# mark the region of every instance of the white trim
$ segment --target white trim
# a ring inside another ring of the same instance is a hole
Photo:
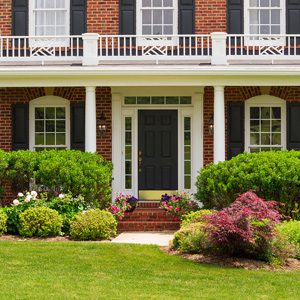
[[[35,144],[34,140],[35,130],[35,108],[38,107],[56,107],[58,106],[67,108],[66,109],[66,146],[68,150],[70,147],[70,102],[66,99],[56,96],[44,96],[31,100],[29,103],[29,148],[30,150],[34,150]]]
[[[203,143],[202,139],[203,135],[203,88],[197,89],[181,87],[169,88],[171,87],[145,87],[141,88],[137,87],[125,87],[121,88],[113,88],[112,92],[113,96],[113,113],[112,111],[113,125],[112,131],[113,139],[113,145],[112,143],[113,155],[112,160],[114,167],[113,193],[122,192],[138,196],[138,110],[156,110],[178,110],[178,190],[183,190],[184,186],[184,158],[183,137],[184,127],[183,118],[187,116],[191,118],[191,129],[192,133],[191,138],[192,149],[191,156],[191,190],[187,190],[191,192],[195,191],[194,185],[198,172],[203,166]],[[192,105],[124,105],[124,97],[127,96],[138,96],[192,96]],[[125,154],[124,135],[125,117],[132,117],[132,188],[125,190]]]
[[[286,101],[280,98],[274,96],[266,95],[262,95],[260,96],[256,96],[245,101],[245,151],[248,151],[248,149],[250,145],[250,108],[253,107],[262,107],[266,106],[267,107],[273,106],[280,107],[281,109],[281,131],[282,147],[284,151],[286,148],[287,131],[286,126]],[[265,146],[268,147],[268,145]]]
[[[270,36],[272,38],[265,40],[267,39],[250,40],[250,36],[245,36],[245,45],[254,46],[260,46],[258,45],[267,46],[281,46],[285,45],[285,37],[280,36],[279,38],[276,38],[276,34],[270,34],[266,36]],[[250,0],[244,0],[244,34],[246,35],[250,35],[250,5],[249,6]],[[279,35],[284,35],[286,32],[286,7],[285,0],[280,0],[280,31]],[[255,37],[257,35],[255,34],[251,34]],[[259,22],[258,26],[262,25]],[[259,35],[261,34],[256,34]]]

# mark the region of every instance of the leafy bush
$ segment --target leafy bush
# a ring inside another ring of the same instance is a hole
[[[180,223],[181,228],[189,225],[193,223],[204,222],[205,220],[205,216],[208,215],[212,214],[215,211],[209,210],[207,210],[203,209],[205,210],[200,210],[192,212],[183,216],[181,224]]]
[[[0,210],[0,236],[7,232],[7,228],[6,223],[8,218],[6,214],[3,210]]]
[[[300,259],[300,221],[292,220],[288,221],[286,221],[278,224],[277,226],[277,230],[283,235],[286,236],[289,242],[295,245],[297,253],[296,252],[296,257]]]
[[[79,240],[93,240],[102,238],[103,239],[108,239],[116,234],[116,229],[117,223],[115,219],[111,213],[107,211],[105,211],[98,209],[93,210],[89,210],[76,216],[72,222],[70,228],[70,233],[72,238]]]
[[[29,186],[33,189],[38,189],[44,187],[50,196],[54,196],[61,192],[65,193],[70,192],[75,196],[82,195],[86,202],[93,204],[97,202],[103,207],[108,207],[111,199],[112,164],[104,160],[103,157],[95,153],[91,153],[72,150],[48,150],[36,152],[27,150],[25,151],[14,151],[7,154],[7,157],[3,154],[8,163],[3,163],[3,172],[14,186],[18,190],[28,190]],[[0,172],[2,165],[1,158],[2,152],[0,152]]]
[[[185,192],[181,193],[177,193],[169,195],[167,194],[162,195],[161,198],[160,207],[167,211],[167,212],[173,216],[175,221],[181,220],[183,216],[184,215],[192,211],[199,209],[199,208],[196,202],[192,199],[191,195]]]
[[[38,207],[34,208],[30,208],[23,212],[19,216],[19,223],[18,227],[20,235],[28,237],[36,236],[41,237],[55,236],[59,234],[61,230],[62,224],[62,220],[57,211],[54,210],[47,207]]]
[[[203,226],[203,223],[193,223],[188,225],[187,225],[175,233],[174,238],[172,241],[172,248],[179,251],[193,253],[205,252],[208,250],[209,246],[208,234],[206,232]]]
[[[211,209],[221,209],[231,204],[238,195],[250,190],[255,191],[259,197],[269,200],[277,200],[285,204],[283,212],[294,218],[300,218],[299,208],[300,190],[300,152],[294,151],[270,151],[272,152],[248,153],[241,154],[228,161],[222,162],[215,165],[210,165],[202,169],[198,175],[196,184],[197,188],[196,198],[200,200],[204,204],[204,208]]]

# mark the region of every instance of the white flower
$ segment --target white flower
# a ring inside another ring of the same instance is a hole
[[[20,203],[18,199],[14,199],[16,200],[13,200],[13,204],[16,206],[20,204]]]
[[[28,203],[28,201],[29,203],[32,198],[32,196],[31,195],[27,195],[24,201]]]
[[[25,195],[23,193],[19,192],[18,195],[18,197],[23,197]]]
[[[64,199],[65,197],[65,195],[64,194],[60,194],[57,196],[61,199]]]
[[[33,200],[36,200],[36,198],[38,194],[36,191],[31,191],[31,195]]]

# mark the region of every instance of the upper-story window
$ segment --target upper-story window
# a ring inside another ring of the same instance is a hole
[[[138,35],[176,35],[178,31],[177,24],[178,7],[177,0],[137,0],[137,29],[136,31]]]
[[[285,1],[281,0],[245,0],[245,34],[260,34],[264,35],[285,34]]]
[[[29,3],[29,24],[30,22],[29,31],[30,36],[56,36],[69,35],[70,29],[70,23],[69,19],[70,11],[70,0],[30,0]]]

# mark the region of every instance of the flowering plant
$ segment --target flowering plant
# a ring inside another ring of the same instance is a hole
[[[165,194],[161,196],[160,207],[167,211],[170,214],[174,216],[174,221],[177,221],[181,220],[182,216],[192,211],[194,211],[198,209],[198,205],[196,201],[192,199],[192,195],[186,192],[181,193],[177,192],[178,193],[167,195],[169,194]]]
[[[133,211],[137,206],[138,202],[138,199],[131,195],[127,194],[118,193],[116,196],[115,200],[111,205],[109,209],[109,211],[117,218],[115,219],[121,220],[124,216],[125,212]]]

